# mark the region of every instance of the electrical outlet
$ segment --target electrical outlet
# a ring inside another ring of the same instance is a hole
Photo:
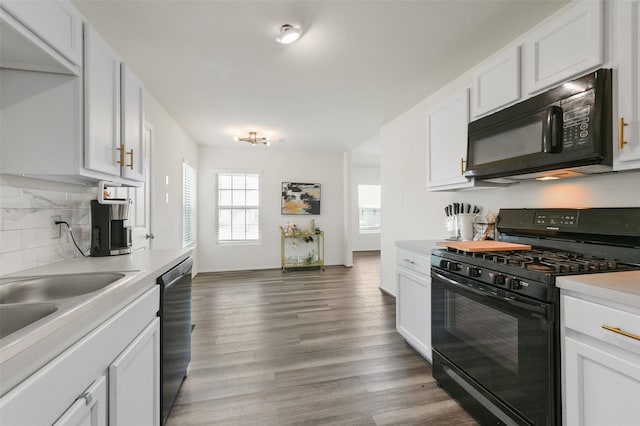
[[[50,235],[52,239],[57,239],[61,238],[61,232],[62,224],[57,224],[54,222],[62,220],[61,215],[55,215],[50,217]]]

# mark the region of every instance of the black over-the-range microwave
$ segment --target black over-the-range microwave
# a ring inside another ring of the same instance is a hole
[[[611,171],[612,155],[612,78],[610,69],[600,69],[490,115],[468,123],[467,167],[464,176],[505,183],[536,178],[563,178]]]

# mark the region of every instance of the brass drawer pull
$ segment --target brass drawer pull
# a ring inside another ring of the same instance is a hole
[[[461,175],[464,175],[465,170],[465,166],[466,160],[465,162],[464,158],[461,158],[460,167]]]
[[[121,144],[120,147],[116,148],[117,151],[119,151],[119,156],[120,158],[118,162],[117,160],[117,164],[120,164],[120,168],[125,167],[125,149],[124,144]]]
[[[619,123],[619,149],[623,149],[625,144],[629,143],[628,142],[624,140],[624,127],[628,125],[628,123],[625,123],[624,118],[620,118]]]
[[[134,168],[134,153],[133,148],[125,154],[130,155],[131,163],[126,165],[126,167],[130,167],[131,170],[135,169]]]
[[[617,327],[614,327],[606,325],[602,325],[602,328],[615,333],[620,334],[633,339],[640,341],[640,336],[623,330]]]

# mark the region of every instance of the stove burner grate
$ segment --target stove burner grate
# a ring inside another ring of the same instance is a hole
[[[449,251],[463,256],[481,259],[488,261],[497,265],[503,265],[511,267],[520,268],[542,273],[558,274],[565,273],[592,273],[606,271],[626,270],[630,268],[630,265],[600,258],[592,257],[576,253],[564,251],[556,251],[549,249],[537,249],[522,251],[478,252],[472,253],[450,248]]]

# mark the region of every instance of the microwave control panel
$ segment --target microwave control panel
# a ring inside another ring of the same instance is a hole
[[[573,96],[561,103],[563,111],[563,150],[577,149],[590,145],[590,134],[592,131],[590,124],[595,98],[595,94],[593,89],[587,91]]]

